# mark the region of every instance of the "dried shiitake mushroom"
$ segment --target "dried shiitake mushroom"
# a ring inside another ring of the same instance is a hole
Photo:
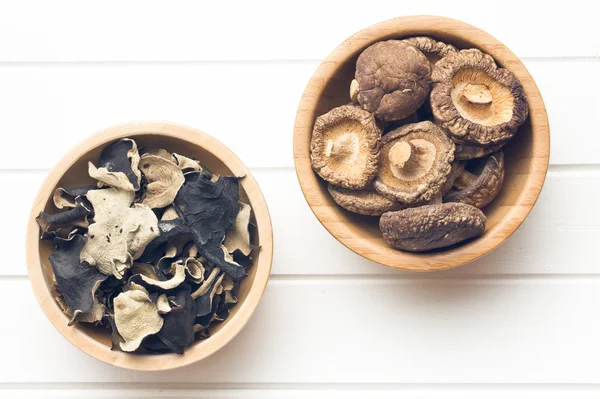
[[[459,144],[468,143],[480,146],[494,146],[507,141],[514,135],[517,129],[528,117],[528,106],[523,87],[515,75],[506,69],[497,67],[492,57],[476,49],[469,49],[448,55],[436,64],[432,73],[433,87],[431,93],[431,105],[435,119],[453,138]]]
[[[41,239],[54,239],[55,251],[49,257],[55,281],[52,291],[58,305],[70,318],[69,323],[92,323],[97,327],[110,329],[113,350],[154,353],[174,352],[181,353],[196,340],[210,337],[210,326],[228,318],[230,308],[236,303],[239,286],[252,262],[252,253],[261,248],[252,243],[251,206],[239,200],[239,177],[214,175],[192,158],[159,149],[140,154],[136,143],[128,138],[110,144],[102,151],[99,168],[89,162],[89,173],[99,181],[95,186],[56,188],[53,197],[54,206],[63,211],[53,214],[40,213],[36,219],[40,225]]]
[[[487,205],[497,196],[501,189],[504,178],[504,158],[502,149],[486,157],[480,173],[477,175],[472,173],[467,170],[463,171],[454,182],[456,190],[451,192],[444,197],[444,202],[461,202],[481,208]]]
[[[380,220],[380,228],[387,243],[396,248],[413,252],[421,252],[452,245],[480,235],[485,231],[486,216],[477,208],[467,204],[457,203],[444,204],[428,205],[383,214]]]
[[[330,183],[344,188],[359,189],[365,188],[373,179],[377,170],[381,132],[371,114],[353,105],[346,105],[335,108],[326,114],[317,118],[314,127],[310,146],[311,162],[312,167],[317,174]]]
[[[375,43],[363,51],[357,59],[355,78],[357,83],[351,83],[356,89],[351,91],[351,98],[356,93],[356,99],[365,110],[374,114],[377,119],[385,121],[399,120],[408,116],[416,111],[427,99],[430,88],[431,69],[429,61],[423,53],[411,45],[399,40],[389,40]]]
[[[469,160],[483,157],[502,148],[505,143],[501,143],[494,146],[483,147],[470,144],[457,144],[455,152],[455,160]]]
[[[403,41],[413,46],[422,52],[426,56],[430,63],[433,71],[433,66],[440,60],[449,54],[459,51],[453,46],[426,36],[417,36],[404,39]]]
[[[316,173],[329,183],[327,187],[332,199],[342,208],[358,214],[380,217],[380,228],[386,241],[398,249],[419,252],[450,246],[484,233],[486,217],[479,209],[490,203],[500,192],[504,177],[504,157],[501,149],[515,134],[528,115],[528,106],[523,87],[515,75],[506,69],[498,67],[492,57],[476,49],[459,50],[452,45],[427,36],[418,36],[374,43],[359,55],[354,78],[349,87],[350,104],[334,109],[316,120],[311,145],[311,162]],[[348,132],[359,132],[362,125],[367,142]],[[368,156],[358,161],[361,147]],[[382,131],[380,139],[375,127]]]
[[[342,188],[329,184],[328,189],[331,196],[336,203],[343,208],[351,212],[363,215],[372,216],[379,216],[386,212],[403,209],[406,205],[388,198],[376,192],[373,187],[369,187],[363,190],[355,190]]]
[[[374,184],[375,189],[381,194],[389,198],[405,203],[411,204],[430,200],[440,192],[451,170],[451,164],[453,160],[454,144],[441,129],[429,121],[426,121],[401,127],[387,134],[382,140],[380,166]]]

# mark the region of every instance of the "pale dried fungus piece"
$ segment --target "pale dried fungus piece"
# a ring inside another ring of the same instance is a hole
[[[145,337],[159,332],[163,325],[163,319],[159,313],[157,305],[151,301],[148,295],[140,290],[131,290],[119,294],[114,300],[114,312],[115,324],[119,334],[125,341],[119,344],[122,351],[129,352],[133,352],[139,347]]]
[[[240,208],[238,201],[238,178],[234,177],[220,176],[215,182],[198,172],[185,174],[186,180],[175,200],[176,208],[189,229],[201,255],[229,275],[236,279],[244,277],[246,273],[242,266],[231,260],[227,259],[228,251],[223,251],[222,246],[226,231],[233,226]]]
[[[76,199],[81,197],[85,197],[88,191],[98,188],[95,186],[82,186],[84,187],[69,188],[65,188],[59,187],[54,191],[53,198],[53,202],[55,206],[59,209],[70,208],[74,208],[77,206]]]
[[[71,324],[79,314],[83,314],[91,312],[96,302],[95,294],[101,282],[105,280],[107,276],[99,272],[96,268],[92,267],[85,263],[80,262],[80,253],[85,244],[85,238],[80,235],[75,235],[69,239],[55,238],[54,242],[56,249],[49,257],[56,281],[57,289],[67,305],[71,316]]]
[[[156,302],[159,315],[160,314],[164,314],[162,315],[169,313],[172,309],[169,303],[169,302],[168,298],[166,294],[162,294],[160,295],[159,295]]]
[[[178,287],[185,280],[186,272],[186,267],[180,264],[176,264],[174,270],[174,274],[170,279],[166,280],[158,280],[150,278],[142,274],[133,275],[130,279],[130,282],[134,282],[141,285],[149,290],[156,289],[162,291],[167,291],[172,290]]]
[[[251,206],[240,201],[240,209],[237,215],[234,225],[226,231],[224,245],[227,249],[229,253],[232,253],[238,249],[244,256],[249,256],[254,248],[250,241],[250,233],[249,229],[251,213]]]
[[[92,162],[88,162],[88,172],[91,177],[99,181],[99,186],[107,185],[111,187],[118,188],[129,191],[136,191],[140,189],[141,175],[138,166],[140,158],[135,141],[125,138],[108,145],[102,152],[100,158],[100,165],[97,169]]]
[[[199,162],[191,158],[189,158],[179,154],[173,153],[174,158],[176,163],[181,170],[186,172],[193,171],[197,171],[202,172],[204,169]]]
[[[196,304],[196,316],[200,317],[208,315],[211,311],[213,306],[213,301],[215,297],[217,291],[224,277],[224,273],[220,273],[211,283],[206,291],[200,296],[195,298]],[[209,281],[208,279],[205,281]]]
[[[178,191],[184,182],[184,177],[182,171],[174,162],[159,156],[144,154],[141,158],[141,171],[147,180],[146,195],[142,203],[152,208],[162,208],[172,204]]]
[[[142,204],[132,204],[134,197],[134,192],[110,188],[108,189],[90,191],[87,196],[95,211],[94,223],[89,226],[88,233],[88,240],[81,253],[81,261],[85,261],[105,274],[121,278],[125,270],[129,268],[134,260],[141,256],[147,244],[159,235],[157,218],[150,208]]]

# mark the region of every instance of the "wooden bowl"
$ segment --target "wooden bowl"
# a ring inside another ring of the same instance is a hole
[[[29,276],[35,294],[42,308],[54,326],[73,344],[88,354],[102,361],[124,368],[139,370],[165,370],[183,366],[201,360],[214,353],[228,343],[245,325],[256,308],[264,292],[270,273],[273,251],[272,227],[268,209],[257,182],[241,161],[224,145],[201,131],[169,123],[158,122],[154,123],[134,123],[112,127],[89,138],[71,150],[53,169],[43,184],[36,198],[28,221],[26,250]],[[239,301],[231,310],[230,316],[223,322],[214,326],[211,337],[195,343],[186,349],[184,354],[132,354],[111,350],[110,333],[95,328],[78,325],[67,326],[69,319],[61,310],[51,295],[52,269],[47,257],[54,251],[52,242],[39,240],[39,229],[34,219],[41,211],[56,212],[51,196],[56,188],[95,183],[87,174],[87,161],[97,162],[101,151],[107,144],[124,137],[132,138],[146,150],[161,148],[195,158],[214,173],[247,177],[240,181],[240,198],[251,205],[256,226],[255,243],[261,245],[248,275],[242,282],[238,296]]]
[[[326,229],[339,241],[357,254],[381,264],[400,269],[420,271],[440,270],[455,267],[474,260],[496,248],[516,230],[527,216],[538,198],[546,176],[549,159],[550,139],[547,115],[541,95],[532,77],[519,59],[504,45],[484,31],[462,22],[446,18],[431,16],[413,16],[393,19],[369,27],[357,33],[338,46],[320,65],[308,84],[300,101],[294,128],[294,156],[297,175],[304,195],[313,212]],[[498,197],[483,210],[488,219],[486,231],[481,237],[455,247],[424,253],[412,253],[396,250],[385,243],[378,227],[378,218],[357,215],[349,212],[336,205],[328,193],[326,185],[311,169],[309,147],[314,122],[317,117],[338,106],[349,103],[349,86],[354,76],[356,60],[361,52],[373,43],[383,40],[404,38],[418,35],[430,36],[461,48],[477,48],[491,55],[499,65],[512,71],[522,83],[529,102],[529,117],[516,135],[504,148],[506,169],[504,186]]]

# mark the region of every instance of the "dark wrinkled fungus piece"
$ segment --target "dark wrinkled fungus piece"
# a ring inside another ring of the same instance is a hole
[[[108,276],[101,273],[95,268],[85,263],[80,262],[80,253],[85,244],[85,240],[83,236],[79,235],[74,235],[69,239],[55,238],[54,243],[56,247],[56,251],[49,256],[49,258],[57,284],[57,288],[69,307],[70,313],[73,319],[80,313],[86,313],[90,311],[94,304],[94,295],[101,282],[105,280]]]
[[[245,271],[242,266],[234,262],[232,258],[227,259],[228,255],[221,245],[225,237],[225,233],[234,223],[240,208],[238,201],[238,178],[234,177],[220,176],[215,182],[200,173],[194,172],[185,175],[186,180],[175,199],[175,204],[185,223],[189,229],[201,255],[220,268],[231,277],[238,279],[245,276]]]
[[[185,347],[191,345],[194,341],[194,336],[193,327],[196,317],[196,301],[190,296],[191,290],[189,284],[183,284],[175,294],[175,301],[179,307],[179,311],[172,311],[164,316],[164,323],[162,329],[158,332],[158,336],[162,342],[174,352],[182,354]]]
[[[41,236],[49,232],[52,227],[57,226],[65,226],[84,219],[89,215],[93,213],[92,205],[87,201],[83,199],[77,199],[75,207],[52,215],[42,212],[39,215],[36,220],[40,228],[40,232]]]

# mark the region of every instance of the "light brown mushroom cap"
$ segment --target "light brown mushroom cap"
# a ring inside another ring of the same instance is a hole
[[[391,199],[410,204],[429,201],[440,192],[451,170],[451,166],[454,156],[454,144],[441,129],[429,121],[426,121],[401,127],[389,133],[382,139],[380,163],[374,186],[379,193]]]
[[[485,157],[489,154],[498,150],[503,147],[505,143],[501,143],[493,146],[485,147],[478,146],[471,144],[457,144],[455,152],[455,160],[468,160]]]
[[[522,85],[513,73],[506,69],[497,67],[492,57],[476,49],[467,49],[448,55],[436,64],[432,73],[433,87],[430,98],[434,117],[439,124],[446,129],[457,143],[469,143],[479,146],[493,146],[507,141],[514,135],[517,129],[528,117],[528,104]]]
[[[416,208],[411,208],[395,212],[388,212],[383,214],[380,220],[380,228],[387,243],[398,249],[414,252],[421,252],[449,246],[483,234],[486,223],[486,217],[479,209],[470,205],[458,203],[450,203],[446,204],[427,205]]]
[[[414,47],[400,40],[389,40],[375,43],[363,51],[358,58],[355,75],[358,85],[357,100],[365,110],[372,112],[377,119],[389,121],[405,118],[417,110],[427,99],[430,89],[431,66],[425,55]]]
[[[361,189],[367,186],[372,180],[376,174],[379,157],[379,144],[381,137],[381,132],[371,114],[356,106],[350,105],[345,105],[333,109],[329,112],[317,118],[314,125],[311,143],[311,165],[315,172],[325,180],[332,184],[346,188]]]
[[[331,196],[336,203],[343,208],[351,212],[363,215],[372,216],[379,216],[386,212],[403,209],[406,205],[394,200],[392,200],[376,192],[372,187],[362,190],[355,190],[342,188],[329,184],[328,189]]]
[[[445,43],[426,36],[417,36],[404,39],[403,41],[413,46],[422,52],[428,59],[432,67],[440,60],[449,54],[457,52],[457,48],[450,44]]]
[[[504,158],[502,150],[489,155],[485,160],[482,171],[479,175],[475,175],[465,169],[454,183],[457,190],[451,192],[444,197],[444,202],[456,202],[465,203],[480,208],[484,207],[492,201],[498,194],[501,190],[504,178]]]

